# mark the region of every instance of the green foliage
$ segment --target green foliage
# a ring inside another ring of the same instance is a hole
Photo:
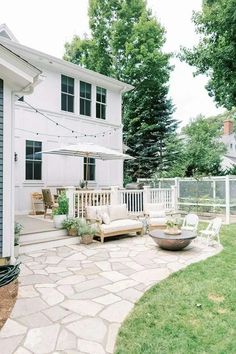
[[[80,225],[81,224],[80,219],[74,218],[68,218],[62,222],[62,225],[63,229],[69,230],[72,229],[78,229]]]
[[[68,199],[65,193],[63,193],[58,196],[58,207],[54,209],[53,210],[53,215],[67,215],[68,213],[69,206],[68,203]]]
[[[170,55],[163,53],[162,48],[165,42],[165,30],[152,15],[150,10],[147,10],[146,1],[142,0],[89,0],[89,15],[92,38],[83,40],[77,37],[73,38],[72,44],[66,43],[66,52],[64,58],[104,74],[112,76],[135,86],[133,91],[124,95],[123,107],[124,141],[131,148],[127,152],[137,158],[125,164],[125,175],[131,177],[133,181],[138,177],[148,177],[158,169],[167,170],[170,160],[169,155],[164,151],[168,138],[175,130],[178,124],[172,119],[173,107],[172,103],[168,96],[168,82],[172,68],[169,63]]]
[[[86,223],[86,221],[83,221],[81,220],[78,231],[79,235],[79,236],[88,235],[94,236],[97,232],[97,228],[93,225]]]
[[[186,136],[185,152],[186,170],[186,176],[192,176],[199,177],[209,175],[218,175],[222,172],[220,167],[221,161],[223,156],[226,151],[225,145],[221,142],[219,140],[222,130],[221,124],[213,119],[207,119],[201,116],[199,116],[194,120],[187,125],[184,129],[184,133]]]
[[[194,13],[193,20],[197,31],[201,38],[200,43],[191,50],[184,48],[182,52],[182,59],[191,65],[197,68],[196,74],[207,74],[209,80],[206,88],[208,89],[209,95],[214,97],[216,102],[220,105],[230,109],[236,106],[236,66],[235,62],[236,54],[236,0],[204,0],[201,12]]]
[[[15,246],[19,245],[20,233],[23,228],[23,225],[18,222],[15,222],[14,231],[14,246]]]
[[[117,340],[115,354],[198,354],[208,353],[213,354],[234,354],[236,346],[236,317],[235,302],[236,282],[231,280],[235,278],[236,240],[235,236],[236,226],[232,225],[222,228],[221,237],[224,249],[221,253],[204,261],[191,265],[184,269],[173,274],[166,279],[155,285],[145,293],[143,297],[136,303],[134,309],[122,325]]]

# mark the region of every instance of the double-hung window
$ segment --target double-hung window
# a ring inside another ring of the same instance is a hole
[[[95,159],[93,158],[88,158],[88,162],[86,157],[85,156],[84,161],[84,180],[93,181],[95,181]]]
[[[81,81],[80,82],[80,114],[83,115],[87,116],[91,116],[91,84]]]
[[[42,155],[37,153],[42,152],[42,142],[38,141],[36,141],[26,140],[26,176],[26,180],[41,180],[42,178]]]
[[[61,75],[61,110],[69,112],[74,112],[74,78],[68,77],[64,75]]]
[[[105,119],[106,119],[106,89],[100,87],[96,87],[96,118]]]

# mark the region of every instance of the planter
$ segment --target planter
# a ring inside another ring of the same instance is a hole
[[[170,235],[179,235],[181,234],[181,230],[177,229],[179,228],[174,227],[172,228],[166,228],[164,231],[165,234]]]
[[[71,228],[67,230],[68,232],[68,236],[78,236],[78,232],[77,228]]]
[[[93,235],[82,235],[81,237],[81,241],[80,243],[84,244],[88,245],[86,244],[91,244],[93,241]]]
[[[54,227],[60,229],[63,227],[62,224],[65,219],[66,221],[67,215],[54,215],[53,218],[54,223]]]
[[[196,233],[192,231],[182,230],[181,234],[177,235],[170,235],[165,234],[165,232],[160,230],[156,230],[149,233],[155,243],[161,248],[166,250],[177,251],[182,249],[188,246],[192,241],[194,239],[197,237]]]
[[[20,245],[15,245],[14,248],[14,254],[15,258],[18,258],[19,254]]]

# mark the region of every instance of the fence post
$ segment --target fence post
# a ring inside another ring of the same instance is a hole
[[[228,174],[225,178],[225,195],[226,211],[226,224],[230,224],[230,181],[229,176]]]
[[[119,187],[117,186],[112,186],[111,189],[111,205],[115,205],[120,204],[119,191]]]
[[[144,186],[143,189],[143,206],[145,206],[145,204],[150,203],[150,186]]]
[[[67,187],[66,190],[66,195],[68,199],[69,208],[68,209],[68,217],[75,217],[74,208],[74,197],[75,187]]]

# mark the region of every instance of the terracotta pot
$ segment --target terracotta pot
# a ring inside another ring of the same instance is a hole
[[[181,230],[180,230],[176,227],[172,227],[170,228],[166,228],[164,231],[165,234],[170,235],[177,235],[181,234]]]
[[[93,235],[82,235],[81,238],[81,243],[84,244],[91,244],[93,241]]]
[[[70,228],[68,231],[68,236],[78,236],[78,232],[77,228]]]

